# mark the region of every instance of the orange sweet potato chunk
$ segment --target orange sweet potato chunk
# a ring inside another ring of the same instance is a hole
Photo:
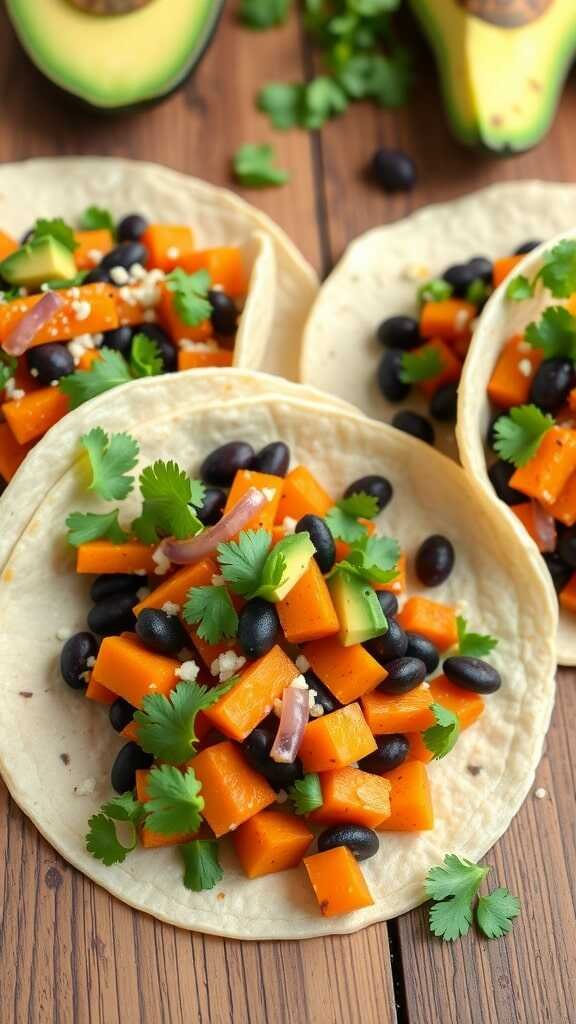
[[[22,398],[4,403],[2,407],[2,412],[18,445],[25,445],[40,438],[56,423],[66,415],[70,408],[69,398],[57,388],[47,387],[28,393]]]
[[[397,620],[404,630],[418,633],[424,636],[437,646],[440,651],[445,651],[458,642],[456,615],[453,608],[423,597],[415,596],[408,600],[398,615]]]
[[[339,632],[339,622],[328,587],[316,560],[312,558],[305,573],[283,600],[276,604],[276,608],[284,635],[288,642],[297,644],[320,640]]]
[[[576,430],[554,426],[550,428],[544,435],[536,453],[526,464],[515,471],[510,480],[510,487],[538,500],[547,508],[556,502],[571,476],[576,470]]]
[[[461,337],[469,335],[471,323],[478,314],[475,305],[462,299],[452,298],[440,301],[424,303],[420,316],[420,333],[423,338],[434,338],[452,342]]]
[[[318,824],[331,825],[350,823],[376,829],[390,814],[390,784],[388,780],[354,767],[349,766],[324,772],[320,776],[323,800],[323,805],[310,814],[310,820]]]
[[[547,507],[547,511],[557,520],[569,527],[576,523],[576,473],[573,473],[566,484],[555,502]]]
[[[485,708],[485,701],[479,694],[460,688],[449,681],[443,674],[430,681],[430,693],[434,703],[441,705],[456,714],[462,729],[469,727],[481,716]]]
[[[341,846],[324,852],[314,854],[304,859],[304,864],[317,899],[323,916],[330,917],[347,914],[359,909],[373,905],[374,901],[371,895],[361,869],[353,855],[347,847]]]
[[[387,670],[360,644],[342,648],[338,635],[304,645],[303,652],[317,676],[330,690],[340,703],[348,704],[375,688],[387,677]]]
[[[96,679],[94,671],[92,671],[89,680],[88,685],[85,691],[85,697],[90,700],[106,705],[111,705],[116,701],[117,695],[105,687]]]
[[[271,533],[276,516],[284,482],[283,478],[273,475],[250,470],[239,470],[236,474],[225,507],[225,514],[235,507],[246,492],[252,487],[262,490],[274,491],[274,495],[263,507],[243,528],[243,530],[251,530],[266,529]]]
[[[313,834],[302,819],[286,812],[271,810],[265,810],[252,817],[238,828],[233,834],[233,842],[234,848],[245,874],[251,879],[293,868],[299,864],[314,838]]]
[[[10,481],[23,461],[25,457],[31,449],[32,444],[22,445],[17,442],[8,424],[6,423],[0,423],[0,475],[6,482]]]
[[[434,700],[428,687],[421,685],[404,694],[392,695],[377,691],[365,695],[361,702],[366,720],[373,734],[380,735],[423,731],[435,722],[430,707]]]
[[[321,772],[340,767],[345,767],[359,760],[376,749],[376,742],[368,726],[358,703],[352,703],[327,715],[310,721],[306,727],[299,754],[306,772]]]
[[[506,257],[500,258],[494,261],[493,266],[493,287],[496,288],[504,281],[516,266],[521,262],[524,257],[523,255],[513,255]]]
[[[210,559],[205,559],[193,565],[185,567],[175,572],[172,576],[162,583],[137,605],[133,609],[136,615],[146,608],[160,609],[167,601],[181,606],[185,604],[188,592],[192,588],[210,585],[213,576],[219,571],[215,562]]]
[[[282,524],[286,517],[292,518],[297,521],[307,514],[314,514],[323,517],[334,504],[333,500],[314,476],[305,466],[297,466],[287,474],[283,481],[283,488],[275,522]]]
[[[183,371],[193,369],[201,369],[213,367],[227,367],[232,365],[234,356],[233,350],[220,347],[207,350],[193,350],[179,349],[178,354],[178,370]]]
[[[162,848],[179,845],[192,841],[199,835],[199,832],[195,833],[172,833],[168,834],[156,832],[143,825],[140,829],[140,841],[143,848],[148,849]],[[146,769],[138,769],[136,772],[136,792],[137,800],[142,804],[146,803],[149,798],[147,784],[150,771]]]
[[[515,335],[503,347],[489,382],[487,390],[491,401],[501,409],[508,409],[514,406],[528,403],[533,378],[543,359],[543,352],[525,343],[521,335]]]
[[[281,697],[284,690],[300,674],[297,667],[277,644],[266,655],[248,665],[241,673],[240,678],[236,685],[205,711],[206,716],[224,735],[241,742],[266,716],[272,709],[274,700]]]
[[[99,682],[118,696],[122,697],[135,707],[141,707],[145,696],[155,693],[168,694],[178,682],[176,671],[179,666],[179,662],[146,649],[133,639],[123,636],[111,636],[104,639],[100,648],[94,668],[94,673]]]
[[[275,793],[263,777],[247,764],[239,748],[228,740],[209,747],[198,754],[189,762],[202,786],[201,794],[205,802],[203,816],[217,837],[234,830],[244,822],[266,808],[275,801]]]
[[[415,760],[406,762],[384,776],[391,784],[391,815],[379,826],[379,830],[412,832],[433,829],[434,819],[430,787],[426,767],[422,762]]]
[[[131,541],[120,544],[114,544],[106,540],[96,540],[79,546],[77,550],[77,560],[76,571],[81,574],[142,573],[153,574],[156,566],[152,558],[155,546],[149,546],[136,541]]]

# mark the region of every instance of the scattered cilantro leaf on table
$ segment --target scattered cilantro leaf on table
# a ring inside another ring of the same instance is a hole
[[[442,359],[437,349],[433,347],[426,347],[419,351],[413,352],[404,352],[402,356],[402,363],[399,375],[402,383],[413,384],[433,379],[441,373],[443,369]]]
[[[557,357],[565,357],[576,360],[576,318],[563,306],[553,306],[545,310],[539,322],[528,324],[525,333],[525,339],[531,346],[542,350],[546,359]]]
[[[80,441],[87,454],[92,475],[87,488],[105,500],[124,500],[132,490],[134,485],[133,477],[126,475],[136,466],[139,450],[139,446],[135,439],[125,433],[119,433],[108,436],[102,428],[97,427],[81,437]]]
[[[67,540],[69,544],[76,547],[94,540],[105,539],[115,544],[120,544],[130,539],[129,535],[120,526],[118,521],[119,509],[104,514],[72,512],[67,518],[66,523],[68,530]]]
[[[479,928],[488,939],[499,938],[510,932],[513,926],[513,921],[520,913],[521,907],[519,899],[511,894],[506,888],[498,887],[487,895],[479,897],[476,913],[476,917]]]
[[[389,57],[381,53],[360,53],[347,61],[338,74],[338,80],[352,99],[374,99],[380,106],[394,108],[402,106],[407,102],[412,81],[412,64],[408,54],[403,48],[398,48]]]
[[[125,793],[102,805],[99,813],[89,818],[89,830],[86,836],[86,846],[89,852],[107,866],[117,863],[122,863],[126,857],[137,845],[136,827],[142,819],[145,810],[134,798],[131,793]],[[125,846],[118,838],[115,824],[116,820],[132,826],[129,845]]]
[[[517,275],[511,279],[506,288],[506,298],[512,301],[521,301],[531,297],[534,293],[534,288],[532,283],[523,275]]]
[[[92,230],[105,229],[109,230],[115,239],[116,233],[115,221],[109,210],[93,205],[84,210],[80,218],[80,226],[82,230]]]
[[[364,535],[361,539],[353,542],[346,558],[336,564],[329,575],[333,575],[338,572],[347,572],[371,584],[392,582],[398,575],[397,565],[400,555],[400,548],[398,542],[391,538]]]
[[[186,273],[182,268],[176,268],[166,278],[166,286],[174,295],[174,306],[178,315],[184,323],[190,326],[197,326],[211,317],[212,307],[207,295],[212,285],[212,279],[208,271],[202,269],[190,274]]]
[[[223,576],[235,592],[241,596],[248,598],[255,596],[260,584],[265,564],[271,544],[271,539],[267,530],[255,530],[241,531],[237,541],[222,543],[218,546],[218,562]]]
[[[78,248],[78,244],[75,239],[73,229],[61,218],[47,219],[41,218],[36,221],[30,241],[46,237],[52,237],[66,248],[73,252]]]
[[[218,844],[216,840],[195,840],[187,844],[179,846],[184,863],[184,886],[192,891],[198,892],[212,889],[223,877],[224,873],[220,865]]]
[[[293,802],[295,813],[299,815],[305,815],[324,805],[319,775],[315,773],[308,773],[301,779],[295,781],[288,791],[288,795]]]
[[[447,854],[442,865],[431,868],[428,872],[425,882],[426,895],[434,901],[429,912],[429,924],[432,933],[446,941],[453,941],[467,934],[472,923],[474,903],[479,888],[491,868],[477,865],[454,854]],[[487,938],[499,938],[511,930],[513,920],[520,912],[520,901],[505,888],[497,888],[486,896],[479,896],[476,907],[476,918],[479,928]]]
[[[270,186],[280,186],[288,182],[290,177],[288,172],[274,166],[275,153],[272,146],[268,144],[257,145],[249,144],[244,144],[235,153],[233,159],[233,167],[235,176],[241,185],[250,188],[262,188]]]
[[[167,696],[160,694],[149,694],[144,699],[142,709],[135,712],[134,719],[138,728],[138,741],[143,750],[161,760],[175,765],[184,764],[195,752],[195,747],[198,741],[195,731],[196,718],[199,712],[211,706],[232,687],[233,681],[228,681],[211,689],[194,682],[182,681]]]
[[[551,250],[545,254],[543,264],[537,276],[556,298],[567,298],[576,291],[576,241],[565,239],[560,242]]]
[[[126,361],[120,353],[114,350],[103,347],[99,350],[101,358],[94,362],[89,370],[76,372],[60,379],[59,384],[60,390],[69,396],[72,409],[76,408],[85,402],[109,390],[129,382],[133,379]]]
[[[149,798],[144,806],[146,813],[146,826],[152,830],[162,834],[183,833],[193,833],[199,829],[201,822],[201,813],[204,807],[204,801],[200,793],[201,785],[192,768],[188,768],[185,773],[172,765],[153,766],[148,776],[147,783]]]
[[[130,370],[134,379],[162,374],[164,366],[164,361],[158,344],[144,333],[137,333],[133,339],[130,352]]]
[[[344,112],[348,106],[348,100],[345,92],[341,85],[332,77],[321,75],[311,80],[304,88],[300,110],[300,125],[309,130],[319,130],[326,122],[336,115]]]
[[[227,589],[221,586],[204,586],[192,588],[188,593],[187,601],[184,607],[184,620],[190,624],[198,625],[198,635],[209,644],[216,644],[226,638],[232,638],[237,635],[238,625],[238,616]]]
[[[258,94],[257,103],[260,110],[268,115],[273,126],[279,130],[287,130],[300,125],[303,115],[306,86],[302,84],[271,82],[264,86]]]
[[[145,468],[142,472],[139,479],[141,493],[144,500],[141,514],[132,524],[133,531],[142,542],[148,544],[156,543],[163,536],[173,536],[180,540],[193,536],[202,530],[203,526],[195,513],[195,509],[201,506],[205,493],[205,487],[200,481],[190,479],[184,471],[173,461],[165,462],[158,459],[153,465]]]
[[[494,432],[496,436],[494,447],[501,458],[512,463],[518,468],[527,464],[536,454],[544,436],[549,429],[554,426],[554,419],[534,405],[525,405],[510,409],[509,415],[500,416],[494,427]]]
[[[484,635],[468,631],[466,618],[457,615],[458,646],[459,654],[465,657],[484,658],[491,653],[499,643],[499,639],[487,634]]]
[[[433,703],[430,707],[435,719],[436,724],[431,726],[422,733],[423,742],[429,751],[433,753],[435,759],[442,759],[454,748],[460,733],[459,719],[455,713],[439,704]]]
[[[258,30],[272,28],[285,22],[290,12],[291,0],[240,0],[239,9],[239,18],[247,27]]]

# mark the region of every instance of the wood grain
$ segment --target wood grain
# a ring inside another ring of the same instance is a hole
[[[576,717],[576,672],[562,672],[555,715],[538,781],[550,794],[543,802],[530,797],[509,831],[486,860],[494,866],[491,884],[506,883],[524,899],[524,913],[507,941],[489,943],[472,936],[452,947],[429,939],[424,910],[407,916],[389,927],[377,925],[355,936],[295,943],[239,943],[186,933],[129,910],[64,863],[20,813],[0,782],[0,1021],[4,1024],[164,1024],[197,1021],[202,1024],[412,1024],[436,1020],[443,1024],[567,1024],[574,1019],[576,987],[573,879],[576,875],[574,773],[569,727]],[[417,94],[410,109],[393,115],[360,106],[316,136],[271,133],[264,119],[253,110],[252,97],[265,79],[297,79],[314,64],[295,19],[278,33],[256,35],[238,30],[231,3],[218,38],[195,80],[157,108],[116,119],[102,118],[67,106],[24,59],[0,10],[0,94],[4,97],[0,135],[0,161],[49,154],[98,153],[150,159],[228,185],[230,153],[242,142],[274,140],[281,164],[293,172],[290,186],[248,196],[284,226],[318,268],[328,269],[354,234],[401,216],[417,205],[462,193],[497,179],[532,176],[571,180],[572,127],[576,113],[576,83],[570,83],[550,140],[528,155],[498,160],[459,149],[448,137],[430,65],[421,51]],[[366,183],[364,169],[379,144],[401,145],[415,155],[421,175],[414,194],[389,197]]]

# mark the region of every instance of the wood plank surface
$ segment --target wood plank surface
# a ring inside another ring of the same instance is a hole
[[[429,938],[424,910],[353,936],[297,943],[244,944],[186,933],[129,910],[64,863],[21,814],[0,783],[0,1024],[110,1024],[198,1022],[202,1024],[408,1024],[437,1021],[441,1024],[568,1024],[575,1019],[576,991],[574,885],[576,874],[574,745],[569,730],[576,717],[576,671],[560,673],[559,696],[538,779],[549,795],[541,802],[531,795],[507,834],[486,860],[494,866],[491,882],[506,884],[523,899],[524,912],[508,940],[489,943],[472,936],[452,947]],[[158,107],[115,120],[77,111],[62,102],[24,58],[14,40],[4,13],[0,10],[0,95],[4,96],[0,126],[0,161],[39,155],[89,153],[149,158],[222,184],[229,184],[229,158],[240,142],[274,140],[281,164],[293,171],[291,185],[248,196],[275,217],[319,269],[328,269],[354,235],[432,200],[458,195],[498,179],[526,177],[573,180],[572,127],[576,113],[576,81],[569,83],[557,122],[547,142],[527,155],[499,160],[457,148],[445,126],[430,61],[421,53],[416,97],[408,110],[391,114],[360,106],[313,138],[302,133],[272,134],[264,118],[254,112],[252,99],[259,85],[268,78],[297,79],[313,64],[296,19],[276,33],[256,35],[238,29],[231,2],[215,44],[194,81]],[[419,166],[419,183],[413,194],[390,198],[366,182],[364,170],[375,148],[385,143],[411,151]]]

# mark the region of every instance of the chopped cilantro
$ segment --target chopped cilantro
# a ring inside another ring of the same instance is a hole
[[[200,794],[201,784],[197,778],[193,769],[189,768],[184,772],[173,766],[166,764],[152,767],[147,779],[148,799],[144,806],[146,813],[146,826],[153,831],[163,834],[184,833],[194,833],[199,829],[201,822],[201,813],[204,807],[204,800]]]
[[[374,519],[378,514],[379,510],[379,506],[377,498],[362,491],[353,493],[349,496],[339,500],[336,505],[348,515],[354,517],[361,517],[367,519]]]
[[[142,542],[148,544],[156,543],[162,536],[173,536],[179,539],[183,539],[193,536],[204,528],[193,510],[201,506],[205,493],[205,487],[200,481],[191,479],[174,461],[166,462],[158,459],[153,465],[145,468],[139,477],[140,489],[144,501],[141,514],[132,524],[133,531]]]
[[[402,356],[402,363],[399,375],[403,383],[412,384],[431,380],[442,372],[443,366],[440,354],[435,347],[427,346],[414,352],[404,352]]]
[[[305,92],[306,86],[299,84],[272,82],[263,87],[259,92],[257,101],[259,109],[268,115],[272,124],[276,129],[285,130],[292,128],[300,124],[303,115]]]
[[[476,278],[468,287],[466,294],[466,300],[479,308],[485,304],[490,294],[491,288],[480,278]]]
[[[95,361],[89,370],[76,372],[59,380],[59,389],[70,397],[72,409],[111,389],[129,382],[133,379],[127,363],[121,354],[114,350],[103,347],[99,350],[101,358]]]
[[[418,299],[420,303],[437,302],[445,301],[451,297],[453,293],[453,286],[442,278],[434,278],[422,285],[418,290]]]
[[[29,241],[35,241],[41,238],[48,237],[52,237],[61,244],[72,252],[78,248],[78,244],[75,239],[73,230],[62,218],[46,219],[41,218],[37,220],[34,226],[33,233]]]
[[[8,355],[0,350],[0,390],[4,389],[6,385],[13,377],[18,365],[17,359]]]
[[[93,205],[85,209],[81,215],[80,220],[80,226],[82,230],[92,230],[105,229],[109,230],[114,238],[116,237],[115,221],[110,211]]]
[[[447,941],[453,941],[467,934],[472,922],[474,901],[479,888],[491,868],[475,864],[454,854],[447,854],[442,865],[431,868],[426,876],[425,887],[427,896],[434,901],[429,912],[430,929],[435,935]],[[478,926],[488,939],[499,938],[511,930],[513,920],[520,912],[520,901],[505,888],[497,888],[486,896],[479,896],[476,907],[476,918]]]
[[[323,805],[323,798],[319,775],[315,773],[308,773],[301,779],[295,781],[288,791],[289,796],[293,802],[295,813],[299,815],[305,815],[315,810]]]
[[[378,515],[379,509],[378,502],[376,498],[363,492],[358,492],[340,500],[325,516],[325,520],[334,538],[350,543],[362,538],[367,532],[365,525],[358,522],[358,518],[373,519]]]
[[[105,539],[117,544],[121,544],[129,539],[129,535],[120,526],[118,522],[119,509],[105,514],[83,513],[71,513],[66,520],[66,525],[68,529],[68,544],[77,547],[83,544],[99,539]]]
[[[89,852],[107,866],[117,863],[122,863],[128,854],[136,847],[137,841],[136,827],[142,819],[143,813],[143,808],[134,798],[132,794],[128,792],[109,801],[102,806],[99,813],[89,819],[89,831],[86,837],[86,846]],[[130,843],[127,847],[119,841],[116,830],[116,820],[132,826]]]
[[[437,723],[423,732],[422,737],[424,744],[429,751],[433,753],[435,759],[442,759],[452,750],[456,743],[460,733],[460,727],[459,720],[456,714],[443,706],[433,703],[430,708]]]
[[[549,429],[554,426],[554,420],[552,416],[545,414],[535,405],[525,405],[510,409],[509,415],[499,417],[494,426],[494,432],[496,436],[494,447],[501,458],[512,463],[518,468],[523,466],[535,456],[544,436]]]
[[[467,628],[467,621],[461,616],[457,616],[458,643],[459,654],[466,657],[483,658],[490,654],[498,644],[499,640],[492,636],[469,632]]]
[[[288,172],[274,166],[274,151],[272,146],[268,144],[257,145],[249,144],[244,144],[235,152],[233,160],[234,175],[241,185],[248,188],[257,188],[273,186],[280,186],[288,182],[289,178]]]
[[[543,265],[537,276],[556,298],[567,298],[576,291],[576,240],[563,240],[551,250],[545,254]]]
[[[510,932],[513,926],[513,921],[520,913],[521,907],[519,899],[511,894],[507,888],[498,887],[487,895],[479,897],[476,913],[477,925],[488,939],[499,938]]]
[[[262,598],[271,602],[277,601],[276,591],[286,582],[287,557],[294,546],[301,546],[305,538],[309,542],[311,553],[315,550],[311,543],[309,534],[303,530],[301,533],[286,536],[277,543],[269,552],[265,561],[257,590],[253,596]]]
[[[247,598],[254,597],[260,585],[271,542],[270,534],[265,530],[255,530],[241,531],[237,541],[222,543],[218,546],[218,560],[222,574],[235,592],[240,595]]]
[[[398,47],[388,56],[380,53],[361,53],[351,56],[338,73],[338,80],[352,99],[371,98],[381,106],[394,108],[404,105],[407,101],[412,80],[412,63],[405,49]]]
[[[72,277],[66,280],[49,280],[43,283],[42,290],[49,291],[68,289],[82,285],[89,272],[87,271],[80,271]]]
[[[400,555],[400,549],[397,541],[391,538],[364,535],[361,539],[353,542],[346,558],[335,565],[330,574],[333,575],[338,572],[347,572],[371,584],[391,582],[398,576],[397,566]]]
[[[532,323],[526,328],[525,337],[526,341],[535,348],[542,349],[546,359],[557,357],[566,357],[576,361],[576,318],[565,307],[555,306],[545,310],[539,323]]]
[[[130,370],[134,378],[140,378],[162,374],[164,369],[164,361],[158,344],[144,333],[137,333],[132,340],[130,355]]]
[[[161,760],[175,765],[184,764],[195,752],[195,746],[198,741],[195,731],[196,714],[212,705],[234,684],[230,681],[208,690],[206,686],[193,682],[182,681],[167,696],[160,694],[149,694],[144,699],[142,709],[135,712],[134,719],[138,727],[138,741],[143,750]]]
[[[521,301],[531,297],[534,293],[534,289],[532,283],[523,275],[517,275],[510,280],[506,289],[506,298],[512,301]]]
[[[212,284],[211,275],[205,270],[200,270],[190,274],[186,273],[182,268],[176,268],[166,277],[166,286],[174,295],[174,306],[178,315],[187,326],[197,326],[210,318],[213,309],[207,296]]]
[[[348,106],[348,100],[345,92],[341,85],[332,77],[322,75],[316,77],[305,86],[300,117],[301,126],[309,130],[318,130],[331,118],[345,111]]]
[[[219,850],[217,840],[195,840],[179,847],[184,863],[184,886],[194,892],[210,890],[222,879],[224,874],[219,861]]]
[[[187,601],[184,608],[184,620],[191,624],[198,624],[198,635],[209,644],[216,644],[226,638],[231,638],[237,636],[238,626],[238,616],[226,588],[221,586],[205,586],[193,588],[189,591]]]
[[[133,489],[133,478],[127,475],[137,462],[140,445],[130,435],[123,433],[114,434],[109,437],[102,428],[97,427],[81,437],[80,442],[87,452],[91,473],[91,478],[87,488],[105,500],[124,500]]]
[[[285,23],[289,14],[292,0],[240,0],[239,11],[239,16],[242,22],[250,28],[258,30],[270,28]]]

